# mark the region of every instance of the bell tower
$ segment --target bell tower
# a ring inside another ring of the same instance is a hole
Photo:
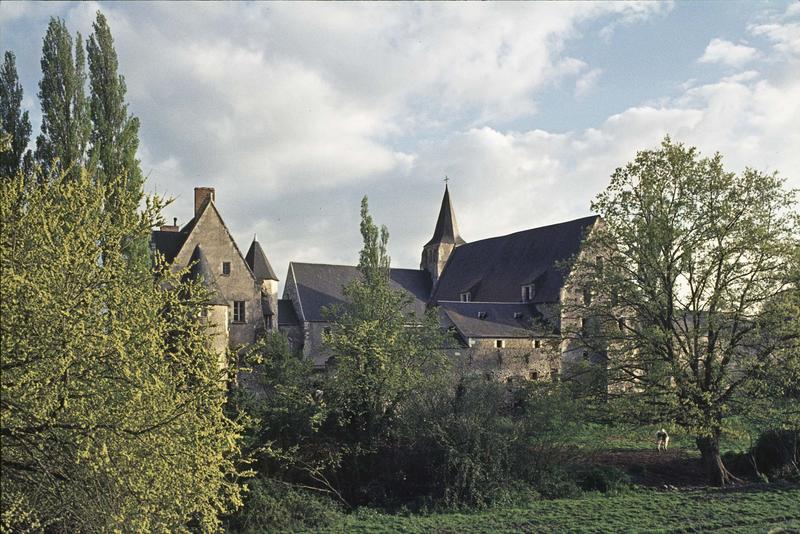
[[[451,204],[448,186],[445,182],[445,191],[433,236],[423,248],[420,268],[429,272],[433,285],[437,282],[449,257],[455,248],[466,243],[459,235],[454,211]]]

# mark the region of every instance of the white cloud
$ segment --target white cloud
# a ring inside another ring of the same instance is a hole
[[[697,61],[701,63],[719,63],[735,67],[743,65],[755,59],[758,55],[758,51],[754,48],[743,45],[738,45],[726,40],[714,38],[708,44],[703,54]]]
[[[602,69],[596,68],[581,75],[576,82],[575,89],[575,96],[579,99],[583,97],[595,87],[602,73]]]

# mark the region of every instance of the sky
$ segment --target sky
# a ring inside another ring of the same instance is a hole
[[[41,114],[37,98],[42,40],[50,16],[62,17],[72,31],[88,35],[97,9],[108,17],[128,91],[129,111],[141,120],[139,155],[148,193],[174,198],[163,215],[184,225],[192,216],[194,186],[216,187],[216,204],[242,251],[256,235],[279,277],[284,279],[290,261],[356,264],[360,247],[359,203],[366,194],[375,221],[388,227],[393,267],[418,267],[422,246],[432,235],[447,175],[462,238],[472,241],[590,215],[592,199],[608,185],[610,175],[644,149],[656,148],[666,134],[709,155],[720,151],[728,170],[739,172],[748,167],[785,176],[789,187],[800,187],[800,1],[787,2],[349,3],[28,3],[4,1],[0,3],[0,46],[14,52],[35,134],[39,129]]]

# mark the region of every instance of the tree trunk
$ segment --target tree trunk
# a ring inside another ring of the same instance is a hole
[[[720,439],[719,432],[715,432],[709,437],[701,437],[696,439],[696,443],[701,455],[701,462],[706,471],[710,484],[719,486],[723,486],[739,482],[743,481],[736,477],[725,467],[720,454]]]

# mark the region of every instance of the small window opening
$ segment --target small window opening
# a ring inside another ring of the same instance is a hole
[[[463,302],[471,302],[471,293],[469,292],[465,292],[460,294],[460,301]]]
[[[505,341],[501,339],[497,339],[495,342],[496,348],[504,348],[505,345]]]
[[[590,305],[592,301],[592,295],[591,290],[587,288],[583,290],[583,301],[585,305]]]
[[[486,319],[487,315],[487,313],[483,311],[479,311],[476,316],[480,319]]]
[[[233,322],[238,323],[245,323],[245,301],[234,301]]]
[[[580,322],[582,334],[586,332],[587,322],[586,318],[581,318],[581,322]]]
[[[230,275],[231,271],[231,263],[229,262],[223,262],[222,265],[222,274],[225,275]]]
[[[525,286],[522,286],[522,298],[524,302],[532,301],[534,294],[533,286],[529,285]]]
[[[522,319],[523,317],[523,313],[521,312],[515,312],[514,314],[514,318],[517,319]]]
[[[533,343],[534,348],[540,348],[541,346],[541,342],[539,339],[535,339]]]
[[[529,375],[531,380],[538,380],[539,376],[539,373],[535,371],[531,371]]]

